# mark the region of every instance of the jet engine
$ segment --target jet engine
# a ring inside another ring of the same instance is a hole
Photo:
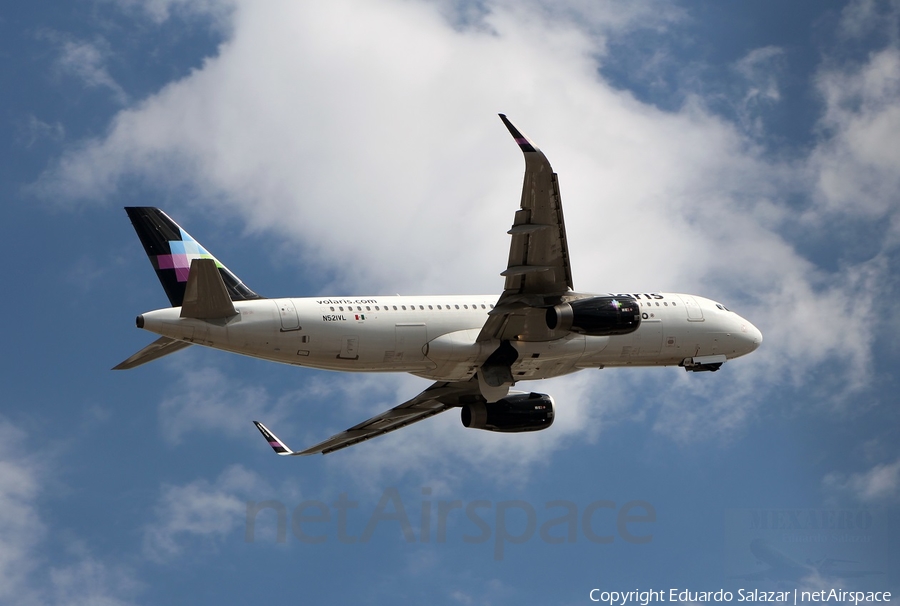
[[[602,296],[576,300],[547,308],[546,321],[549,330],[565,330],[590,336],[608,336],[628,334],[638,329],[641,321],[641,312],[637,301],[633,297],[613,296]]]
[[[461,420],[464,427],[507,433],[544,430],[553,423],[555,412],[553,399],[547,394],[533,393],[513,393],[494,403],[479,402],[465,405],[461,411]]]

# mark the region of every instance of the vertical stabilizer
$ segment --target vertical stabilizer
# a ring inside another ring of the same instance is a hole
[[[146,253],[173,307],[182,306],[192,261],[196,259],[210,259],[214,261],[225,285],[227,293],[232,301],[239,301],[263,298],[246,286],[242,281],[223,265],[201,245],[160,209],[152,207],[126,207],[125,209],[142,243]]]

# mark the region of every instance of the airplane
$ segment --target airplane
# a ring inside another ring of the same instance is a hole
[[[524,155],[526,165],[520,207],[508,232],[511,238],[504,288],[500,295],[391,296],[382,295],[268,299],[256,294],[158,207],[126,207],[126,211],[172,306],[137,315],[136,325],[161,337],[116,366],[116,370],[133,368],[195,344],[286,364],[346,372],[406,372],[435,382],[410,400],[303,450],[295,452],[258,420],[255,425],[278,455],[327,454],[401,428],[453,408],[459,408],[464,427],[500,432],[521,432],[547,429],[555,418],[555,404],[551,395],[510,389],[519,382],[557,377],[588,368],[660,366],[680,366],[691,372],[718,370],[726,361],[754,352],[763,340],[757,327],[720,303],[696,295],[658,292],[592,294],[575,292],[557,175],[539,147],[500,113],[500,117]]]
[[[884,571],[851,569],[836,564],[858,563],[858,561],[829,558],[822,558],[816,561],[807,560],[804,564],[792,558],[776,548],[764,539],[758,538],[750,542],[750,550],[756,558],[758,563],[765,564],[766,568],[755,572],[729,576],[728,579],[738,579],[754,581],[762,581],[767,580],[781,583],[798,584],[809,579],[821,578],[846,580],[884,574]]]

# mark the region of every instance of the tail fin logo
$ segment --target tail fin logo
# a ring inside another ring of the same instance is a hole
[[[191,236],[161,210],[153,207],[125,207],[127,212],[172,306],[178,307],[183,303],[185,288],[189,277],[191,262],[195,259],[212,259],[219,271],[232,301],[257,299],[262,298],[250,289]]]
[[[222,269],[223,265],[217,260],[186,232],[180,229],[181,240],[171,240],[167,242],[171,254],[162,254],[156,256],[158,270],[169,269],[174,270],[178,282],[187,282],[192,259],[213,259],[218,268]]]

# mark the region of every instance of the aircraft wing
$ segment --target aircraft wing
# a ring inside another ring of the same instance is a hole
[[[253,422],[278,455],[298,455],[327,454],[404,427],[466,403],[470,399],[475,400],[480,398],[477,381],[462,382],[437,382],[412,399],[333,436],[328,439],[302,451],[295,452],[290,449],[260,422]]]
[[[511,339],[521,333],[526,323],[524,317],[518,321],[513,317],[535,307],[544,307],[557,303],[560,297],[574,289],[565,226],[557,177],[543,152],[503,115],[499,115],[524,154],[526,166],[520,208],[516,213],[510,230],[511,240],[507,269],[500,274],[505,277],[505,289],[478,337],[478,341]]]

